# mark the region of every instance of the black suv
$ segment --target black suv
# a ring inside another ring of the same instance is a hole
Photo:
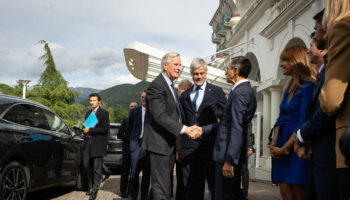
[[[0,94],[0,200],[7,199],[25,199],[27,192],[28,192],[69,182],[74,181],[79,189],[84,190],[87,188],[87,181],[86,177],[82,171],[81,161],[82,155],[82,142],[78,136],[74,135],[61,118],[54,113],[48,108],[36,102],[15,97]]]

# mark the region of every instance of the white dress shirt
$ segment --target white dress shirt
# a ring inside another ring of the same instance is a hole
[[[191,101],[192,103],[196,93],[196,88],[199,87],[200,87],[197,100],[196,103],[197,110],[198,110],[203,100],[204,96],[204,94],[206,87],[207,84],[206,81],[205,81],[202,86],[196,86],[195,84],[190,95]]]

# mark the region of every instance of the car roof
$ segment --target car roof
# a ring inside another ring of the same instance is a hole
[[[37,102],[27,99],[20,98],[15,96],[0,94],[0,113],[9,106],[7,105],[11,104],[10,105],[22,103],[30,104],[46,109],[52,111],[49,108]],[[6,108],[2,108],[4,105]]]

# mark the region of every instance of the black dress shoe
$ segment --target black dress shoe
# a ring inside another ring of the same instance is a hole
[[[90,196],[92,194],[92,190],[90,189],[86,192],[86,196]]]
[[[96,200],[97,195],[91,195],[89,199],[90,200]]]
[[[103,179],[102,178],[102,182],[103,182],[109,178],[111,174],[112,173],[108,171],[108,173],[107,171]]]

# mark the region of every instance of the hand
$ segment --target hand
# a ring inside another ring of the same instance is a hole
[[[312,152],[310,147],[306,145],[300,145],[300,143],[296,143],[298,142],[294,143],[294,150],[295,152],[301,160],[309,160],[311,157]]]
[[[181,157],[180,159],[181,154],[181,151],[176,151],[176,161],[181,162]]]
[[[250,157],[253,153],[254,152],[250,149],[248,149],[247,153],[247,157]]]
[[[120,139],[116,136],[113,138],[116,140]]]
[[[276,159],[279,158],[284,155],[285,152],[281,148],[270,145],[268,145],[266,146],[270,149],[270,153],[271,157]]]
[[[194,126],[188,127],[185,128],[185,132],[184,133],[188,135],[191,139],[196,139],[202,135],[202,128],[195,125]]]
[[[233,178],[234,176],[234,167],[231,163],[225,162],[222,169],[222,173],[224,177],[229,178]]]
[[[86,134],[89,133],[89,127],[85,127],[87,128],[83,128],[83,132]]]

